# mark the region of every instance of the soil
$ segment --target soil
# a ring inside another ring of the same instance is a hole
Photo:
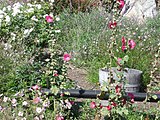
[[[99,87],[99,86],[93,83],[89,82],[89,80],[87,80],[87,71],[86,70],[82,68],[78,68],[72,65],[69,65],[68,68],[68,76],[70,79],[75,81],[77,88],[86,89],[84,90],[98,89]]]

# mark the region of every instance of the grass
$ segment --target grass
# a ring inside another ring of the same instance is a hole
[[[109,61],[108,50],[108,44],[110,40],[111,32],[106,27],[108,22],[104,13],[98,9],[94,9],[89,13],[83,13],[79,12],[78,14],[71,14],[66,11],[61,14],[61,21],[59,25],[63,31],[59,37],[59,41],[62,45],[65,51],[67,51],[71,53],[73,59],[73,63],[78,67],[85,67],[88,71],[88,80],[92,82],[98,82],[98,69],[105,67],[107,62]],[[135,40],[137,44],[136,48],[132,51],[128,53],[129,57],[129,62],[127,63],[127,67],[132,68],[138,69],[143,71],[143,80],[142,82],[145,87],[149,83],[150,79],[151,63],[154,59],[154,55],[153,55],[158,48],[157,44],[159,43],[160,19],[159,15],[157,18],[147,21],[146,24],[141,25],[137,25],[135,21],[131,22],[127,20],[122,20],[121,23],[122,25],[118,28],[119,32],[117,34],[116,39],[119,47],[115,48],[115,54],[118,58],[124,56],[124,53],[120,52],[121,50],[121,40],[122,36]],[[116,67],[116,62],[112,64]]]

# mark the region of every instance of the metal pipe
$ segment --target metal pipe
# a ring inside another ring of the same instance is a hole
[[[99,90],[92,90],[76,89],[70,89],[66,90],[62,90],[57,94],[61,95],[60,94],[68,92],[69,93],[70,93],[69,95],[65,95],[65,94],[64,95],[68,97],[84,98],[87,98],[96,99],[98,95],[99,95],[101,91]],[[137,101],[144,101],[146,98],[146,93],[132,93],[134,96],[134,100]],[[157,96],[157,99],[152,99],[154,98],[149,99],[148,102],[158,102],[160,99],[160,94],[152,94]],[[104,97],[102,98],[99,99],[106,100],[109,98],[109,94],[105,93]],[[47,92],[50,94],[48,95],[53,95],[49,89],[43,89],[43,92]],[[126,97],[128,96],[123,96]]]

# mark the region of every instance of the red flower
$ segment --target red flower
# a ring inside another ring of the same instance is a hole
[[[90,104],[90,108],[94,109],[95,107],[96,109],[96,103],[95,102],[91,102]]]
[[[122,104],[125,105],[126,103],[126,99],[123,98],[122,100]]]
[[[102,110],[103,107],[101,103],[99,106]]]
[[[130,40],[129,39],[128,44],[130,48],[131,49],[135,49],[133,48],[137,45],[136,44],[134,40]]]
[[[122,66],[121,62],[122,60],[122,58],[118,58],[117,60],[117,64],[120,66]]]
[[[122,45],[122,50],[123,52],[127,50],[127,47]]]
[[[49,23],[53,22],[53,18],[52,17],[48,15],[48,16],[45,17],[46,21]]]
[[[67,62],[68,61],[72,58],[71,57],[69,54],[64,54],[63,56],[63,60]]]
[[[107,108],[108,112],[109,111],[113,108],[109,105],[105,107]]]
[[[123,35],[122,40],[122,51],[125,51],[127,49],[126,45],[126,41]]]
[[[74,103],[74,101],[70,101],[70,104],[73,105]]]
[[[111,102],[111,105],[115,107],[118,105],[114,102]]]
[[[134,95],[132,93],[128,93],[128,96],[132,99],[134,99]]]
[[[117,84],[115,88],[117,95],[119,95],[121,90],[121,86],[118,85]]]
[[[122,9],[123,8],[125,4],[124,0],[118,0],[119,4],[119,9]]]
[[[131,102],[132,103],[134,103],[134,95],[132,93],[128,93],[129,98],[130,96]]]
[[[112,29],[116,27],[117,26],[117,22],[112,22],[110,21],[108,25],[109,28]]]

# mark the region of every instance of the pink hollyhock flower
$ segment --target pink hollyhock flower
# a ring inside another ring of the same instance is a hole
[[[130,49],[134,49],[136,45],[136,44],[134,40],[130,40],[129,39],[128,44],[130,48]]]
[[[41,88],[37,85],[33,86],[32,85],[32,89],[37,90]]]
[[[71,105],[75,104],[74,103],[74,101],[70,101]]]
[[[48,15],[48,16],[45,17],[46,21],[49,23],[53,22],[53,18],[52,17]]]
[[[114,102],[111,102],[111,105],[115,107],[118,105]]]
[[[121,62],[122,60],[122,58],[118,58],[117,60],[117,64],[120,66],[122,66]]]
[[[129,98],[130,96],[131,102],[132,103],[134,103],[134,95],[132,93],[128,93]]]
[[[127,47],[126,46],[122,46],[122,48],[121,48],[123,52],[127,50]]]
[[[95,102],[91,102],[90,104],[90,108],[94,109],[95,107],[96,109],[96,103]]]
[[[126,45],[126,41],[123,35],[122,40],[122,51],[128,50],[127,49]]]
[[[119,4],[119,9],[122,9],[123,8],[125,4],[124,0],[118,0]]]
[[[117,95],[119,95],[121,90],[121,86],[117,85],[116,84],[115,90]]]
[[[105,107],[107,108],[108,112],[109,111],[113,108],[109,105]]]
[[[54,77],[58,76],[58,71],[54,70],[53,72],[53,76],[56,76]]]
[[[102,110],[103,107],[101,103],[99,106]]]
[[[126,41],[123,35],[122,40],[122,46],[125,46],[126,45]]]
[[[123,98],[122,100],[122,104],[125,105],[126,103],[126,99]]]
[[[66,54],[63,55],[63,60],[67,62],[68,61],[72,58],[71,57],[70,55],[66,53]]]
[[[41,101],[40,97],[37,97],[33,99],[33,103],[37,104],[38,103]]]
[[[64,117],[59,115],[57,117],[56,115],[56,120],[64,120]]]
[[[112,22],[110,21],[108,25],[109,28],[112,29],[116,27],[117,26],[117,22]]]

